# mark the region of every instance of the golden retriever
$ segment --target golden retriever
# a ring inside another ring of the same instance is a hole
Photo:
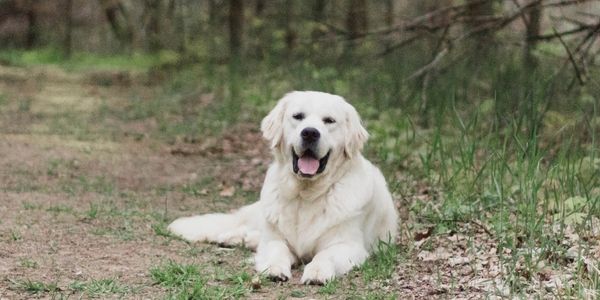
[[[229,245],[242,244],[256,250],[255,267],[258,272],[264,272],[272,279],[285,281],[291,278],[291,267],[299,262],[309,262],[304,268],[301,282],[305,284],[322,284],[338,276],[346,273],[366,260],[380,239],[387,241],[396,237],[398,222],[397,213],[384,178],[379,169],[362,156],[361,150],[368,137],[355,108],[339,96],[321,92],[307,91],[287,93],[261,122],[261,129],[265,138],[270,142],[274,159],[267,172],[259,201],[228,214],[211,214],[176,219],[168,228],[171,232],[189,241],[206,241]]]

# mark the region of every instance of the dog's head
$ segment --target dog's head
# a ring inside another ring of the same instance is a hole
[[[289,163],[290,170],[302,179],[313,179],[346,161],[353,159],[361,150],[368,137],[368,133],[362,125],[358,114],[354,107],[345,101],[342,97],[326,93],[309,91],[287,93],[261,122],[261,129],[265,138],[270,141],[271,147],[275,149],[275,154],[281,162]]]

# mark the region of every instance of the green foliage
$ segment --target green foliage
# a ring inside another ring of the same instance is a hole
[[[250,290],[245,286],[251,279],[250,275],[244,272],[230,277],[234,284],[233,286],[228,286],[220,287],[207,284],[207,280],[201,272],[198,266],[192,265],[179,264],[173,261],[169,261],[161,266],[152,268],[150,272],[152,278],[155,283],[165,287],[170,291],[169,299],[210,299],[239,298],[244,296]]]
[[[326,282],[323,286],[318,289],[318,293],[324,295],[333,295],[336,293],[338,286],[338,280],[336,277],[336,279]]]
[[[169,288],[189,286],[197,284],[204,285],[205,282],[202,278],[199,268],[195,265],[185,265],[179,264],[173,261],[170,261],[159,267],[155,267],[150,270],[150,274],[154,282]]]
[[[57,65],[72,70],[86,70],[90,69],[101,70],[137,70],[141,71],[148,70],[154,67],[165,65],[174,64],[179,60],[179,54],[173,51],[167,50],[160,51],[154,54],[147,54],[138,52],[128,55],[124,54],[102,55],[85,52],[76,52],[70,58],[66,58],[61,50],[52,47],[28,50],[8,49],[0,49],[0,61],[11,65],[18,66],[53,65]]]
[[[124,295],[132,290],[128,287],[119,283],[114,279],[100,279],[98,280],[92,280],[88,282],[84,282],[76,281],[69,285],[69,289],[77,292],[81,292],[85,294],[90,297],[96,297],[109,294],[119,294]]]
[[[33,268],[34,269],[38,267],[38,263],[34,260],[26,258],[22,258],[21,260],[20,258],[20,265],[23,267],[29,268]]]
[[[55,283],[45,283],[40,281],[36,281],[27,279],[28,280],[21,281],[16,283],[16,287],[24,291],[32,294],[45,293],[50,293],[59,291],[59,286]]]
[[[389,279],[393,273],[396,267],[399,254],[399,246],[392,242],[379,241],[377,244],[373,254],[359,269],[365,281],[369,282],[374,280]]]

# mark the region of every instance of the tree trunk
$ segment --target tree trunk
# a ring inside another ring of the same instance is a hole
[[[256,0],[255,7],[255,16],[260,17],[263,15],[265,7],[265,0]]]
[[[467,0],[467,7],[465,27],[466,33],[471,34],[471,43],[470,47],[474,50],[476,57],[485,55],[493,46],[494,40],[494,32],[489,28],[487,26],[489,19],[494,16],[494,4],[497,0],[487,0],[483,1],[479,0]]]
[[[542,15],[542,8],[538,6],[534,7],[536,8],[531,9],[528,13],[526,28],[526,35],[524,59],[525,66],[528,68],[534,68],[537,64],[536,59],[532,53],[536,46],[538,41],[533,38],[540,34]],[[541,0],[539,0],[536,2],[541,3]]]
[[[123,45],[127,46],[131,46],[133,42],[133,27],[130,22],[128,14],[125,8],[119,0],[100,0],[101,5],[104,9],[105,15],[115,36],[119,42]]]
[[[215,25],[217,22],[218,15],[219,9],[219,5],[218,5],[216,0],[209,0],[208,3],[208,23],[211,27]]]
[[[155,52],[162,49],[161,32],[162,27],[161,21],[163,18],[162,4],[162,0],[146,0],[145,7],[147,11],[147,17],[148,17],[146,26],[147,30],[148,48],[151,52]]]
[[[72,53],[72,31],[73,27],[72,16],[72,11],[73,7],[72,4],[72,0],[66,0],[65,7],[65,34],[63,44],[63,49],[65,57],[70,58]]]
[[[325,9],[327,2],[326,0],[315,0],[313,8],[313,19],[314,21],[319,22],[323,21],[325,13]]]
[[[322,25],[318,24],[323,22],[325,18],[325,10],[327,2],[326,0],[315,0],[312,11],[312,18],[315,23],[315,25],[311,33],[311,37],[313,41],[313,43],[318,41],[325,33],[325,30]]]
[[[28,25],[26,41],[26,48],[31,49],[37,46],[39,38],[39,29],[37,15],[36,7],[37,1],[33,0],[28,5],[26,14],[28,22]]]
[[[293,27],[294,4],[294,0],[286,0],[285,3],[284,13],[285,31],[285,41],[286,45],[287,55],[290,55],[296,45],[297,35]]]
[[[368,22],[367,13],[368,13],[366,0],[348,0],[348,5],[347,24],[348,38],[352,40],[360,37],[364,35],[368,28]]]
[[[390,28],[394,25],[395,21],[395,16],[394,12],[395,8],[395,0],[386,0],[386,1],[385,22],[387,27]]]
[[[229,28],[230,50],[232,56],[237,57],[241,54],[242,48],[243,22],[243,0],[229,0],[230,7],[229,8]]]

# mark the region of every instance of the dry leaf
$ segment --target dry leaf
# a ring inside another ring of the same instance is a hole
[[[222,190],[220,191],[219,195],[222,197],[232,197],[235,193],[235,187],[233,186],[224,186]]]

